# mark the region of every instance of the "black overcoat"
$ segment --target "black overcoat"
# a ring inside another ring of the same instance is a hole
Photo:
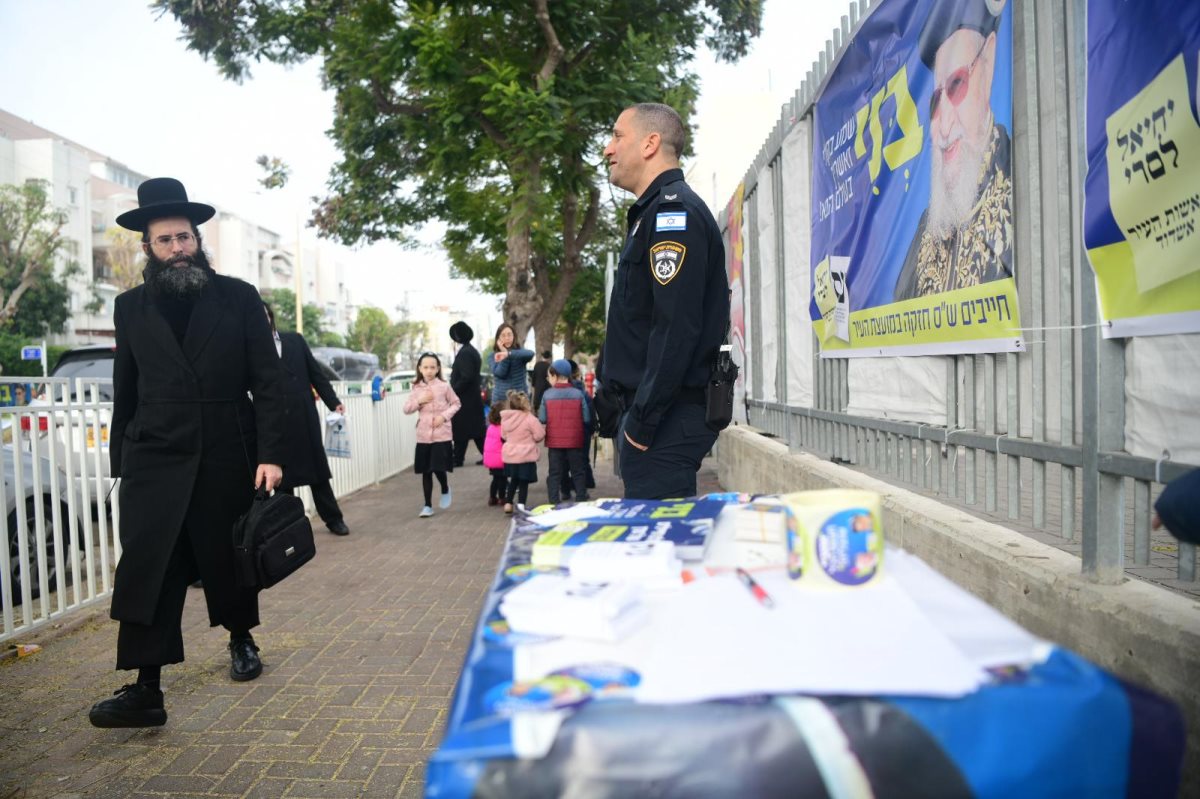
[[[210,623],[219,624],[244,590],[236,588],[230,527],[250,505],[257,463],[285,465],[282,371],[262,302],[255,288],[239,279],[214,274],[196,301],[181,345],[144,284],[119,295],[115,305],[114,405],[110,433],[111,474],[120,476],[120,538],[123,550],[115,575],[111,614],[112,618],[144,625],[152,622],[169,558],[185,523],[190,531],[196,561],[204,580]]]
[[[320,398],[331,411],[337,408],[340,401],[328,379],[324,376],[303,336],[295,332],[280,332],[281,358],[284,375],[284,390],[287,409],[287,442],[286,465],[283,472],[283,487],[290,488],[328,481],[332,477],[324,447],[324,429],[323,414],[319,414],[312,392],[315,387]]]
[[[481,357],[477,349],[469,341],[462,344],[454,360],[449,380],[450,386],[461,402],[461,408],[451,419],[453,439],[458,440],[473,440],[481,438],[485,435],[486,429],[481,392]]]

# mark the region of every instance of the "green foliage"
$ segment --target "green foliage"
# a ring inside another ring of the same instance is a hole
[[[15,314],[8,320],[4,329],[5,333],[30,339],[42,337],[50,333],[61,333],[70,315],[69,307],[70,292],[64,281],[55,280],[51,275],[42,273],[33,283],[23,296]],[[15,287],[15,283],[3,286],[7,292]]]
[[[27,376],[34,377],[42,377],[42,368],[41,361],[26,361],[21,359],[21,349],[26,346],[36,345],[40,346],[40,338],[17,335],[7,331],[0,333],[0,369],[5,377]],[[69,347],[50,345],[46,348],[48,368],[52,368],[59,358]]]
[[[355,321],[352,325],[346,339],[347,346],[356,351],[374,353],[379,359],[381,368],[385,370],[389,369],[399,348],[402,331],[399,325],[393,324],[385,312],[380,309],[368,306],[360,308]]]
[[[296,328],[295,308],[296,302],[296,293],[288,288],[266,289],[260,292],[262,299],[272,307],[275,317],[277,330],[284,332],[294,332]],[[324,320],[322,310],[316,304],[306,303],[302,307],[303,321],[303,334],[311,346],[320,346],[314,342],[321,341],[326,334],[323,327]]]
[[[264,171],[264,175],[258,181],[264,188],[270,190],[284,187],[290,178],[291,170],[289,166],[278,157],[270,157],[264,154],[259,156],[256,160],[256,164]]]
[[[36,289],[42,290],[33,303],[40,305],[41,311],[29,314],[30,325],[35,326],[40,322],[60,331],[65,318],[55,322],[56,312],[52,308],[54,297],[54,266],[65,243],[61,232],[66,220],[65,213],[51,206],[47,182],[31,180],[19,185],[0,185],[0,327],[11,323],[23,299]],[[66,274],[76,273],[79,268],[77,264],[68,265]]]
[[[175,17],[184,27],[184,41],[233,80],[244,79],[251,63],[263,59],[284,64],[320,58],[324,85],[335,93],[335,117],[330,133],[341,154],[313,220],[322,233],[350,244],[388,239],[406,243],[414,227],[435,218],[448,224],[445,245],[454,274],[470,277],[492,292],[507,292],[504,313],[522,335],[529,325],[551,330],[586,262],[601,219],[616,211],[600,209],[605,174],[600,154],[619,111],[636,102],[654,100],[671,103],[687,120],[698,92],[690,61],[702,40],[727,61],[744,55],[758,29],[764,0],[583,0],[466,2],[462,0],[225,0],[211,4],[186,0],[155,0],[153,8]]]

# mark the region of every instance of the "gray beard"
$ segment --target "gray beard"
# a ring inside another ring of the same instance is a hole
[[[188,300],[195,299],[209,282],[211,271],[206,258],[201,250],[196,257],[180,256],[169,261],[163,261],[150,254],[144,273],[145,282],[154,291],[175,299]]]
[[[974,147],[964,136],[959,142],[961,151],[960,158],[961,166],[955,180],[951,181],[949,176],[944,173],[944,167],[940,150],[935,150],[932,161],[932,179],[926,231],[938,238],[944,239],[963,227],[970,219],[979,195],[980,186],[979,179],[983,164],[984,150]]]

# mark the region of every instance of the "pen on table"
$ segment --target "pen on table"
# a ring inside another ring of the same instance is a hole
[[[768,608],[775,608],[775,603],[758,582],[756,582],[743,568],[739,567],[736,570],[737,577],[742,583],[753,595],[760,604]]]

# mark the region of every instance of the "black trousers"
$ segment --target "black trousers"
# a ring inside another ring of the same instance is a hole
[[[203,579],[205,592],[218,590],[220,582],[213,577],[202,573],[193,550],[192,536],[186,524],[178,536],[165,574],[152,623],[148,625],[122,621],[119,625],[116,669],[130,669],[184,662],[184,651],[181,622],[188,587],[198,576]],[[259,625],[257,590],[239,588],[235,601],[229,606],[219,624],[231,632],[244,632]]]
[[[668,408],[660,421],[649,449],[643,452],[629,444],[624,435],[624,417],[617,433],[620,475],[624,482],[626,498],[649,499],[668,499],[688,497],[696,495],[696,474],[703,459],[716,441],[718,434],[709,429],[705,423],[706,406],[695,403],[676,403]]]
[[[333,491],[330,480],[309,484],[317,512],[322,521],[329,524],[343,520],[343,516]],[[294,488],[280,488],[276,490],[289,494],[294,494]]]
[[[560,489],[564,478],[568,473],[575,492],[576,499],[581,499],[587,496],[586,479],[586,458],[585,451],[582,447],[569,449],[548,448],[548,476],[547,480],[548,496],[550,504],[558,504],[561,498]]]
[[[482,435],[473,438],[469,437],[457,438],[453,439],[454,463],[455,466],[463,466],[468,446],[471,442],[475,443],[477,449],[482,457],[484,445],[484,436]]]

